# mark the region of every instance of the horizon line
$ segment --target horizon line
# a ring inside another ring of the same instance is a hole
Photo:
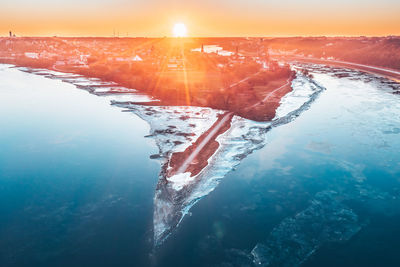
[[[70,35],[72,36],[66,35],[42,35],[10,36],[6,35],[4,36],[0,36],[0,38],[116,38],[120,39],[139,38],[148,38],[161,39],[165,38],[176,39],[189,39],[212,38],[271,38],[269,39],[276,38],[300,38],[298,37],[305,38],[350,38],[365,37],[369,38],[386,37],[400,37],[400,34],[391,34],[387,35],[280,35],[270,36],[266,35],[266,36],[261,35],[241,36],[188,36],[184,37],[164,36],[104,36],[94,36],[86,35],[78,36]]]

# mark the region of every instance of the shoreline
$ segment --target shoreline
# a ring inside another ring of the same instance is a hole
[[[348,68],[361,71],[380,76],[382,76],[400,83],[400,71],[395,70],[377,66],[370,66],[368,65],[349,62],[337,60],[330,60],[314,58],[310,58],[300,57],[295,56],[293,57],[283,57],[284,60],[289,61],[295,61],[303,63],[321,64],[331,66]]]

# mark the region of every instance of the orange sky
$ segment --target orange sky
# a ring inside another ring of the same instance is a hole
[[[175,0],[171,1],[151,0],[60,0],[56,1],[48,0],[2,0],[0,4],[0,35],[5,37],[10,29],[19,36],[113,36],[113,29],[121,36],[171,36],[173,24],[180,22],[186,24],[189,36],[283,36],[306,35],[400,35],[400,0],[383,0],[379,1],[363,0],[339,0],[333,1],[311,0],[200,0]]]

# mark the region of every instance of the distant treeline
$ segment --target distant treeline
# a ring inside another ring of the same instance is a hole
[[[296,51],[296,54],[303,54],[306,56],[310,55],[314,57],[325,58],[333,57],[340,60],[357,63],[385,67],[395,69],[400,69],[400,37],[369,37],[347,38],[324,37],[314,38],[305,38],[299,37],[295,38],[280,38],[270,39],[265,41],[272,50]]]

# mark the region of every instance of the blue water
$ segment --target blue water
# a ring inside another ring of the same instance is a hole
[[[66,266],[90,264],[109,265],[114,263],[142,265],[148,252],[146,239],[151,226],[153,193],[160,165],[148,157],[157,150],[153,144],[144,138],[148,131],[147,124],[132,114],[123,113],[109,105],[108,101],[77,89],[72,85],[21,72],[15,69],[9,70],[0,69],[0,115],[0,266]]]
[[[335,70],[315,71],[313,79],[326,89],[312,104],[293,121],[270,130],[265,137],[265,146],[242,159],[239,165],[225,176],[215,189],[195,204],[179,225],[163,244],[155,248],[152,241],[154,197],[161,163],[148,157],[159,152],[153,139],[145,137],[150,131],[149,124],[134,114],[109,105],[109,100],[78,89],[73,85],[0,65],[0,243],[0,266],[255,266],[258,258],[262,266],[400,266],[400,260],[400,151],[400,99],[386,84],[376,77],[365,80],[365,74],[353,73],[350,78],[339,78],[332,74]]]

